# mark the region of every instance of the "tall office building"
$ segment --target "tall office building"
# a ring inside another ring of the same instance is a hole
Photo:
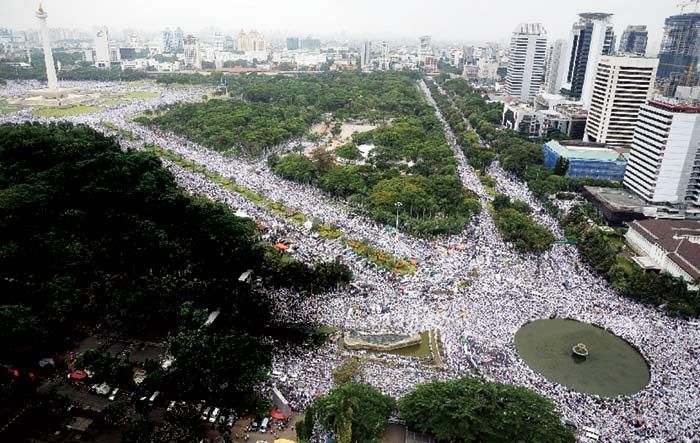
[[[521,24],[515,29],[511,38],[508,69],[505,91],[507,95],[519,98],[522,102],[532,102],[537,95],[544,78],[547,47],[547,33],[541,23],[532,23],[530,24]]]
[[[648,38],[648,34],[646,25],[628,25],[622,35],[618,49],[618,53],[621,55],[635,55],[644,56],[646,53]]]
[[[552,94],[558,94],[561,87],[560,66],[564,57],[564,53],[566,49],[566,41],[562,39],[557,39],[550,47],[547,59],[547,66],[545,76],[545,83],[544,92]]]
[[[698,84],[698,62],[700,58],[700,13],[689,13],[668,17],[665,21],[664,35],[658,56],[660,61],[657,76],[657,80],[666,95],[672,96],[677,86],[694,86]]]
[[[432,54],[431,41],[431,37],[426,35],[419,38],[419,45],[418,57],[421,61],[427,56]]]
[[[200,50],[199,39],[189,34],[184,40],[184,51],[185,65],[197,69],[201,69],[201,54]]]
[[[179,27],[177,27],[173,34],[172,51],[178,53],[182,53],[184,50],[184,34],[183,30]]]
[[[635,57],[625,57],[603,56],[598,63],[586,128],[586,137],[589,141],[617,146],[628,146],[632,144],[634,130],[639,114],[639,109],[652,95],[658,63],[658,59]]]
[[[611,22],[612,14],[602,13],[583,13],[579,15],[579,21],[573,25],[563,63],[560,63],[560,74],[562,78],[561,87],[569,97],[583,102],[584,108],[588,108],[593,88],[593,83],[598,62],[602,55],[612,55],[614,47],[614,31]]]
[[[306,38],[301,40],[300,45],[301,48],[307,50],[320,50],[321,46],[321,42],[320,39],[316,39],[309,37]]]
[[[110,65],[110,54],[108,36],[108,32],[107,28],[102,28],[97,31],[95,38],[95,66],[99,68],[108,68]]]
[[[162,33],[162,52],[169,53],[173,52],[173,43],[174,37],[173,33],[169,28],[165,28],[165,29]]]
[[[689,106],[670,100],[651,100],[641,107],[638,121],[635,128],[631,155],[628,162],[623,182],[625,186],[637,194],[648,203],[680,205],[689,204],[700,205],[700,123],[700,107]]]
[[[247,33],[242,30],[238,33],[237,46],[238,50],[243,51],[262,51],[266,50],[267,46],[266,42],[261,34],[255,30],[251,31]]]
[[[296,50],[300,49],[300,41],[299,37],[287,37],[286,42],[286,49],[289,50]]]
[[[362,44],[360,56],[360,65],[362,69],[364,69],[370,66],[372,62],[372,50],[370,41],[367,41]]]

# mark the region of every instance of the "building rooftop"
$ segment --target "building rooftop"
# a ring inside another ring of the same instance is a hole
[[[560,156],[567,159],[580,159],[589,160],[612,161],[626,161],[628,154],[618,149],[614,149],[598,144],[575,144],[566,143],[563,145],[555,139],[546,143],[546,145]]]
[[[619,211],[627,211],[642,212],[642,208],[644,207],[644,202],[636,195],[622,188],[597,187],[593,186],[585,186],[586,190],[600,201],[612,209]]]
[[[648,219],[644,220],[635,220],[628,225],[650,242],[657,245],[664,250],[669,258],[692,277],[696,278],[700,277],[700,221],[682,220],[671,220]]]

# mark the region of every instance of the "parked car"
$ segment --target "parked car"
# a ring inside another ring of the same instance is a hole
[[[203,411],[201,417],[201,419],[205,421],[207,420],[211,410],[211,407],[206,407]]]
[[[219,415],[220,411],[221,410],[217,407],[215,407],[212,412],[209,418],[209,422],[211,423],[215,423]]]
[[[120,390],[119,388],[115,388],[112,392],[109,397],[108,396],[109,401],[114,401],[116,398]]]

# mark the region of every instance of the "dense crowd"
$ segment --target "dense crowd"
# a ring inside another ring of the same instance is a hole
[[[340,239],[325,239],[306,227],[297,225],[200,174],[163,160],[181,185],[190,191],[225,203],[265,225],[267,240],[286,239],[292,255],[306,261],[341,258],[352,269],[355,279],[349,287],[319,296],[305,297],[286,289],[274,292],[275,317],[281,322],[331,326],[344,330],[355,329],[372,332],[412,333],[430,330],[439,331],[442,365],[436,369],[417,359],[368,353],[362,379],[399,398],[417,383],[463,376],[474,370],[495,381],[526,386],[554,400],[563,417],[580,425],[598,428],[604,441],[636,441],[648,437],[700,437],[700,328],[694,323],[665,316],[662,312],[622,298],[582,262],[574,246],[558,244],[539,257],[520,255],[502,241],[491,217],[484,209],[459,236],[429,240],[416,239],[379,225],[311,186],[288,181],[274,175],[263,162],[252,163],[233,157],[227,157],[176,136],[132,123],[132,116],[167,103],[200,99],[205,90],[167,89],[145,85],[160,94],[156,99],[136,100],[95,113],[67,118],[119,138],[125,148],[142,149],[147,142],[178,154],[286,206],[338,227],[347,238],[367,239],[375,246],[400,257],[416,258],[419,271],[400,277],[354,254]],[[524,323],[554,314],[600,325],[635,345],[651,365],[651,381],[643,390],[631,396],[610,399],[579,393],[551,382],[528,367],[516,354],[512,336]],[[287,396],[293,408],[301,411],[314,397],[332,388],[332,371],[348,353],[331,341],[319,349],[278,345],[274,361],[275,383]],[[550,229],[560,238],[561,230],[522,183],[494,163],[487,171],[497,182],[497,191],[527,202],[535,210],[534,219]],[[436,107],[459,165],[459,173],[466,187],[476,192],[484,206],[490,198]],[[0,122],[51,121],[32,117],[28,110],[0,117]],[[0,93],[0,97],[20,94],[30,86],[10,82]],[[84,83],[75,87],[106,91],[125,87],[120,85]],[[100,125],[104,120],[139,137],[134,139]],[[430,103],[435,105],[425,85],[421,85]]]

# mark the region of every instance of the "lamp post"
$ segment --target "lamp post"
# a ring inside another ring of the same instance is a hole
[[[399,201],[395,203],[396,211],[396,228],[398,231],[399,227],[399,209],[403,206],[402,202]]]

